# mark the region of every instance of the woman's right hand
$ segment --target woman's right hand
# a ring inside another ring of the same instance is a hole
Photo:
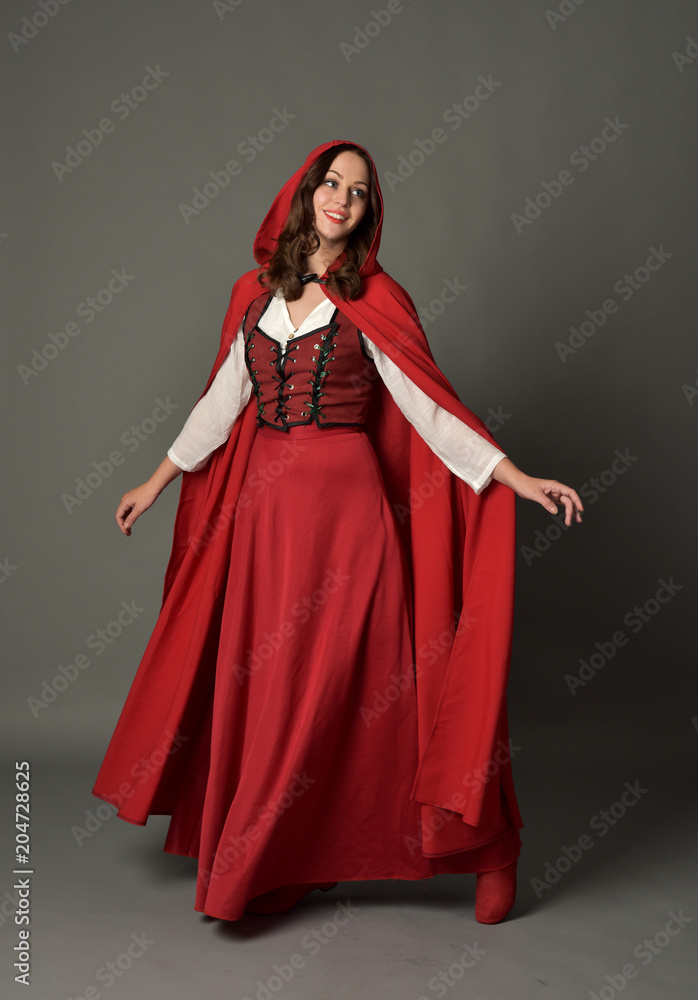
[[[118,506],[115,516],[120,529],[125,535],[130,536],[132,526],[140,515],[150,508],[161,492],[147,482],[124,494]]]
[[[138,517],[152,505],[165,487],[172,481],[181,474],[182,470],[167,455],[148,481],[124,494],[116,511],[116,519],[120,529],[125,535],[129,536],[133,525]]]

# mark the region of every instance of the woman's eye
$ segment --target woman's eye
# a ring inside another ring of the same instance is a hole
[[[361,198],[365,198],[366,192],[362,189],[356,188],[352,190],[352,194],[360,196]],[[325,181],[326,184],[331,185],[336,185],[337,183],[336,179],[332,178],[327,178]]]

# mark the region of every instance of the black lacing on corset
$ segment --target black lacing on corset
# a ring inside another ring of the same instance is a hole
[[[286,361],[291,351],[298,349],[298,343],[287,345],[285,350],[278,344],[271,345],[269,349],[276,354],[276,360],[269,363],[275,365],[277,374],[273,374],[272,379],[278,383],[277,389],[275,421],[280,421],[284,423],[288,420],[287,403],[292,397],[291,393],[286,393],[287,384],[293,375],[293,369],[286,370]],[[293,389],[293,383],[289,386]]]
[[[308,369],[311,376],[307,381],[311,386],[311,390],[305,390],[309,398],[307,405],[307,411],[302,411],[301,415],[310,414],[319,426],[321,419],[327,419],[323,411],[323,405],[319,398],[328,394],[324,390],[326,376],[331,373],[331,369],[326,368],[327,362],[335,358],[331,353],[335,346],[334,339],[337,335],[338,324],[335,320],[329,324],[328,332],[320,336],[320,342],[313,345],[319,354],[312,356],[312,361],[316,362],[315,369]]]

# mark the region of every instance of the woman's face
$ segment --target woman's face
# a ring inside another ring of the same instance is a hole
[[[323,180],[314,192],[313,198],[315,230],[325,242],[335,243],[339,241],[345,242],[353,230],[357,227],[368,207],[369,199],[369,167],[361,156],[353,152],[344,150],[333,160]]]

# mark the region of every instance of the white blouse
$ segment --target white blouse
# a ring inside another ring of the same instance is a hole
[[[373,359],[378,372],[398,407],[431,449],[452,472],[467,483],[478,495],[491,482],[493,469],[505,454],[458,418],[432,400],[362,332],[362,338],[367,355]],[[244,356],[244,341],[241,325],[226,357],[207,392],[194,407],[182,430],[166,454],[183,471],[196,471],[205,465],[212,452],[227,439],[236,420],[250,399],[252,387]],[[277,341],[285,351],[289,337],[305,333],[329,324],[336,306],[327,298],[314,308],[298,329],[293,327],[283,294],[279,288],[272,299],[260,322],[263,332]]]

